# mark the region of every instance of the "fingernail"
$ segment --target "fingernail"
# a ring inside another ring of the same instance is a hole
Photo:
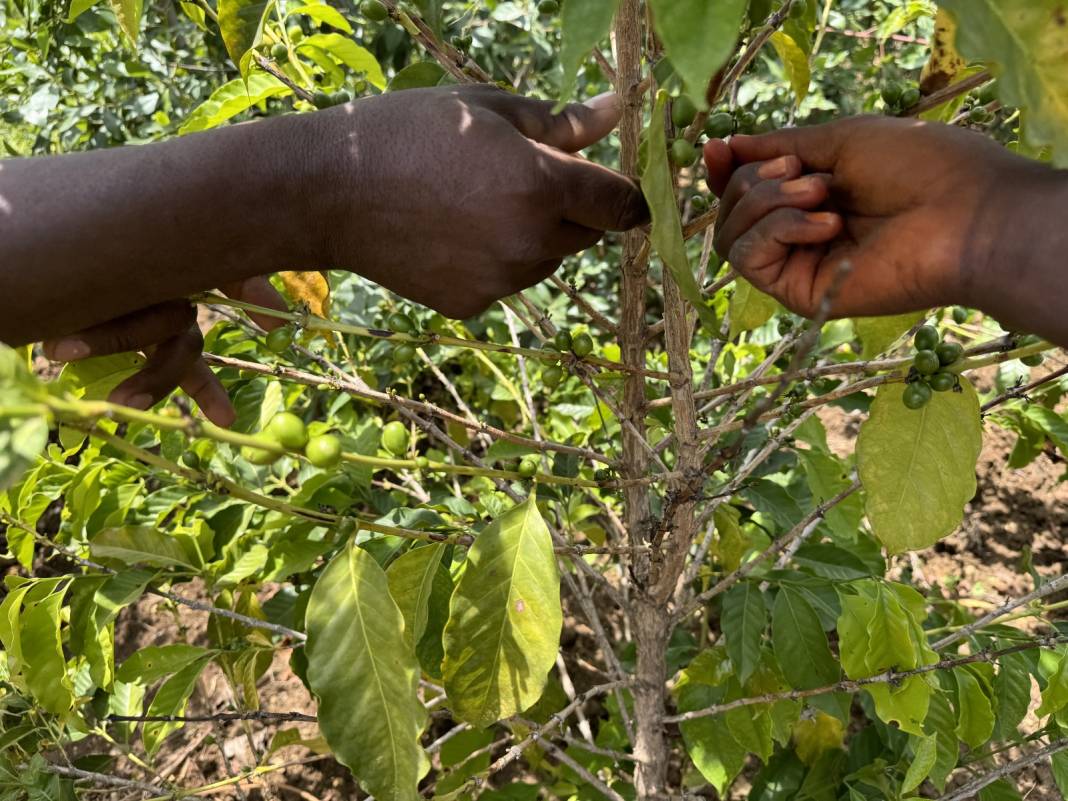
[[[146,393],[142,393],[133,396],[126,401],[124,405],[126,405],[131,408],[144,411],[149,409],[153,404],[153,399],[151,395]]]
[[[836,214],[828,212],[814,212],[808,214],[807,217],[810,222],[817,225],[825,226],[835,224],[838,218]]]
[[[591,109],[598,111],[609,109],[615,111],[621,110],[622,106],[622,99],[615,91],[609,91],[584,101],[584,105]]]
[[[63,339],[58,342],[50,349],[51,353],[51,358],[56,361],[72,361],[86,358],[91,353],[88,344],[83,341],[76,339]]]
[[[767,162],[758,169],[758,177],[765,179],[770,179],[783,177],[788,173],[787,164],[785,158],[778,158],[773,161]]]
[[[784,182],[780,187],[781,194],[793,196],[806,193],[812,188],[812,184],[809,178],[806,177]]]

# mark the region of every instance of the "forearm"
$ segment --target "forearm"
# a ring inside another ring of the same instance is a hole
[[[279,269],[311,269],[326,266],[318,262],[319,220],[312,191],[319,180],[322,125],[311,116],[271,119],[157,144],[48,158],[9,160],[0,165],[0,341],[15,344],[66,334],[152,304]]]
[[[985,220],[994,232],[989,252],[968,254],[980,267],[972,271],[966,290],[968,303],[991,314],[1009,330],[1037,334],[1061,345],[1068,346],[1068,172],[1029,164],[998,190],[1005,195],[1006,203],[993,205],[1001,208]]]

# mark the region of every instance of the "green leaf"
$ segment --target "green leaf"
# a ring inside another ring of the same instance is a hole
[[[48,439],[48,425],[44,418],[31,418],[25,419],[11,418],[0,420],[0,491],[17,483],[44,450]]]
[[[441,667],[444,657],[443,632],[448,619],[450,601],[454,587],[452,576],[443,563],[439,563],[432,585],[425,630],[416,647],[416,653],[421,667],[428,675],[437,680],[441,680]]]
[[[90,8],[97,4],[101,0],[72,0],[66,20],[67,24],[73,22],[83,13]]]
[[[1023,654],[1016,653],[1004,655],[998,659],[998,671],[993,684],[993,693],[996,717],[995,737],[1000,740],[1013,739],[1018,735],[1017,728],[1027,714],[1030,704],[1031,680],[1027,659]]]
[[[939,0],[939,5],[953,13],[958,25],[956,40],[957,49],[967,60],[989,62],[998,78],[997,96],[1005,105],[1023,108],[1028,123],[1023,127],[1024,140],[1033,148],[1052,146],[1053,164],[1062,167],[1068,166],[1068,53],[1064,0]]]
[[[562,42],[560,52],[560,62],[563,72],[560,94],[561,101],[568,99],[574,91],[578,71],[584,59],[609,34],[619,0],[582,0],[581,2],[565,3],[561,12],[561,20]]]
[[[792,37],[781,31],[777,31],[771,34],[770,42],[779,58],[796,97],[796,104],[800,105],[807,95],[811,76],[811,72],[807,55],[798,45]]]
[[[319,728],[338,760],[357,775],[364,790],[384,801],[419,801],[417,786],[429,765],[418,740],[426,722],[426,713],[417,696],[419,670],[414,654],[404,643],[402,613],[390,595],[387,576],[370,553],[351,545],[328,564],[313,588],[306,612],[308,683],[319,700]]]
[[[957,683],[957,705],[958,723],[956,731],[958,737],[972,749],[976,748],[986,742],[992,734],[995,720],[991,702],[975,674],[966,666],[952,671]]]
[[[138,37],[143,8],[143,0],[110,0],[111,7],[120,25],[130,44],[135,44]]]
[[[686,751],[700,773],[722,796],[729,785],[741,771],[745,764],[746,750],[734,739],[723,716],[707,716],[680,723],[680,729]],[[711,706],[721,701],[723,696],[722,689],[698,683],[689,683],[679,690],[676,702],[679,712],[693,711]]]
[[[161,678],[179,672],[192,663],[210,656],[213,652],[203,647],[182,643],[174,643],[161,646],[150,646],[140,649],[125,660],[116,672],[116,678],[121,682],[149,685]]]
[[[414,649],[426,631],[428,616],[428,606],[432,593],[433,583],[446,546],[439,543],[410,550],[394,561],[386,571],[391,595],[401,611],[404,621],[404,639],[410,649]]]
[[[1051,770],[1057,787],[1060,792],[1062,797],[1068,797],[1068,753],[1062,750],[1051,755],[1050,759],[1051,763]]]
[[[527,501],[512,508],[479,534],[468,553],[464,572],[451,598],[449,619],[444,631],[444,683],[454,717],[482,728],[526,710],[540,699],[556,659],[562,625],[558,569],[550,535],[532,495]]]
[[[795,449],[795,452],[804,469],[808,485],[812,493],[814,503],[821,503],[829,500],[853,484],[848,475],[849,469],[840,459],[824,451]],[[834,538],[839,544],[854,543],[859,532],[864,512],[863,507],[863,500],[860,493],[854,493],[826,511],[825,518]]]
[[[752,705],[731,709],[724,714],[729,732],[742,748],[755,754],[766,763],[774,748],[772,733],[772,721],[767,705]],[[736,678],[729,681],[728,690],[724,700],[731,701],[754,694],[741,686]]]
[[[150,704],[146,716],[180,716],[184,714],[188,701],[196,687],[197,680],[210,659],[205,658],[192,662],[173,675],[162,684]],[[151,721],[144,724],[142,738],[146,752],[150,755],[154,754],[167,736],[183,726],[183,722],[161,721]]]
[[[906,408],[901,400],[906,386],[901,383],[885,384],[878,390],[869,418],[862,424],[856,447],[859,475],[865,490],[866,512],[874,534],[893,553],[928,547],[957,528],[962,521],[964,505],[974,496],[976,489],[975,468],[982,442],[982,427],[977,396],[969,381],[961,379],[961,392],[939,393],[919,411]]]
[[[228,53],[234,64],[238,66],[243,77],[248,77],[249,60],[245,55],[260,45],[267,16],[274,6],[273,0],[218,0],[217,6],[219,30]]]
[[[368,82],[380,90],[385,90],[386,80],[378,61],[372,53],[349,38],[337,33],[327,33],[308,36],[297,45],[298,50],[309,47],[322,49],[355,72],[362,74]]]
[[[956,719],[945,693],[937,689],[930,694],[928,713],[923,725],[926,734],[935,735],[937,739],[937,758],[929,774],[929,779],[940,792],[945,790],[947,776],[956,767],[959,757],[960,751],[956,734]]]
[[[852,320],[854,331],[861,342],[863,355],[866,359],[871,358],[883,353],[916,324],[926,316],[923,312],[914,312],[900,315],[856,318]]]
[[[54,714],[64,714],[72,708],[74,700],[72,686],[67,674],[60,629],[60,614],[65,592],[59,591],[28,605],[19,618],[19,627],[23,676],[28,688],[41,708]]]
[[[241,79],[235,79],[220,86],[199,106],[192,112],[178,130],[179,135],[183,135],[214,128],[270,97],[291,93],[290,89],[272,75],[260,72],[255,72],[248,76],[247,82]]]
[[[749,331],[760,327],[774,315],[779,305],[774,298],[758,290],[740,276],[735,281],[735,289],[729,304],[730,327],[729,338],[734,340],[742,331]]]
[[[185,552],[177,540],[152,527],[144,526],[127,526],[125,527],[105,529],[96,534],[90,543],[90,553],[94,558],[105,559],[112,559],[128,564],[143,564],[160,567],[184,567],[193,568]]]
[[[692,272],[686,252],[672,174],[668,162],[666,136],[663,122],[668,96],[666,92],[660,91],[647,131],[648,155],[641,185],[651,212],[652,222],[650,242],[672,275],[683,297],[692,304],[710,334],[719,335],[715,313],[707,304]]]
[[[923,722],[927,716],[932,689],[926,676],[910,676],[895,687],[888,684],[873,684],[865,687],[874,702],[878,717],[887,724],[896,724],[902,731],[916,735],[923,735]]]
[[[980,790],[978,796],[978,801],[1021,801],[1022,797],[1019,791],[1009,778],[1000,778]]]
[[[936,762],[937,754],[938,739],[936,735],[925,735],[912,738],[913,758],[904,778],[901,789],[902,793],[907,793],[917,789],[930,773]]]
[[[721,624],[726,640],[727,649],[739,680],[744,684],[752,674],[760,660],[760,649],[764,631],[767,624],[767,610],[763,595],[758,586],[747,580],[734,585],[724,596]]]
[[[1048,678],[1046,687],[1042,692],[1040,705],[1036,711],[1036,716],[1041,718],[1059,711],[1068,705],[1068,650],[1060,655],[1055,668]]]
[[[395,74],[389,83],[388,91],[393,92],[416,88],[437,86],[447,73],[437,62],[425,61],[410,64]]]
[[[663,44],[667,56],[684,83],[687,92],[700,109],[707,107],[706,92],[710,80],[732,55],[749,0],[719,0],[712,2],[705,0],[648,0],[654,15],[654,26]]]
[[[1024,411],[1025,417],[1036,425],[1064,455],[1068,457],[1068,420],[1054,411],[1038,404],[1030,404]]]
[[[297,15],[307,15],[317,22],[326,24],[350,34],[354,33],[352,26],[344,16],[334,8],[326,3],[309,3],[288,11],[288,16]]]
[[[783,587],[776,596],[772,614],[772,645],[782,673],[793,689],[809,689],[834,683],[840,678],[840,669],[830,650],[827,639],[816,613],[803,596],[787,587]]]

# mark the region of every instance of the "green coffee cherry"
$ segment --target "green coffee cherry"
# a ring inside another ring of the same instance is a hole
[[[721,139],[733,134],[735,122],[733,115],[727,112],[718,112],[709,116],[706,121],[704,130],[708,138]]]
[[[542,15],[553,15],[559,12],[559,3],[555,0],[542,0],[538,4],[538,12]]]
[[[409,431],[405,424],[399,421],[392,421],[383,428],[380,440],[383,449],[395,456],[400,456],[406,454],[410,446],[410,440]]]
[[[554,389],[561,384],[564,378],[564,372],[560,366],[552,365],[542,372],[542,382],[549,390]]]
[[[331,107],[333,104],[332,96],[330,94],[323,91],[315,91],[312,97],[312,103],[317,109],[322,110]]]
[[[252,464],[263,466],[270,465],[277,461],[281,457],[280,453],[264,448],[260,448],[249,445],[241,446],[240,454],[245,460]],[[269,442],[266,437],[261,437],[262,441]]]
[[[795,0],[789,11],[789,16],[791,19],[798,20],[802,19],[805,15],[806,11],[806,5],[805,0]]]
[[[939,370],[942,364],[937,354],[934,350],[921,350],[917,352],[914,361],[914,367],[921,375],[929,375],[933,374]]]
[[[600,482],[607,482],[613,480],[613,475],[611,470],[606,468],[596,469],[594,473],[594,480]]]
[[[702,195],[693,195],[690,200],[692,209],[697,212],[702,213],[709,208],[708,200]]]
[[[587,333],[582,333],[573,337],[572,350],[576,356],[581,358],[587,356],[593,351],[594,345],[593,339]]]
[[[291,43],[296,44],[303,40],[304,36],[304,33],[301,27],[297,25],[292,25],[287,30],[287,35]]]
[[[294,335],[293,327],[287,326],[275,329],[268,333],[265,339],[265,344],[268,350],[274,353],[279,354],[286,352],[293,343]]]
[[[930,388],[937,392],[944,392],[953,389],[957,384],[959,379],[955,374],[946,372],[938,372],[931,376],[928,381]]]
[[[756,116],[751,112],[746,111],[739,113],[736,117],[736,132],[747,133],[752,132],[756,124]]]
[[[914,345],[917,350],[933,350],[941,340],[941,336],[935,327],[928,325],[923,325],[916,333],[914,339]]]
[[[557,350],[563,353],[569,352],[572,347],[572,338],[569,332],[561,330],[555,336],[553,342]]]
[[[383,22],[389,15],[388,8],[379,0],[365,0],[361,5],[360,9],[364,17],[373,22]]]
[[[960,344],[951,342],[944,342],[936,346],[935,352],[939,359],[941,365],[946,366],[952,365],[962,357],[963,353],[963,348]]]
[[[271,47],[271,58],[277,62],[282,63],[288,60],[289,52],[285,44],[277,43]]]
[[[893,81],[886,84],[881,91],[881,97],[887,106],[895,106],[900,102],[904,88],[898,81]]]
[[[534,456],[526,456],[520,462],[517,470],[521,477],[529,479],[533,477],[538,473],[539,465],[538,458]]]
[[[932,396],[932,389],[924,382],[915,382],[907,386],[903,395],[903,401],[905,406],[910,409],[917,410],[926,405],[930,400]]]
[[[1044,360],[1044,354],[1040,353],[1022,357],[1020,360],[1023,364],[1029,367],[1036,367],[1042,364]]]
[[[920,101],[921,97],[919,89],[915,87],[911,87],[903,90],[901,97],[901,105],[905,110],[915,105]]]
[[[400,312],[395,312],[389,315],[386,324],[390,330],[399,333],[410,333],[415,330],[415,326],[412,320],[406,315]]]
[[[329,434],[323,434],[309,440],[305,448],[305,455],[313,466],[323,469],[331,469],[337,466],[341,460],[341,447],[340,442],[336,436]]]
[[[687,167],[693,164],[697,157],[697,149],[693,144],[684,139],[675,139],[671,145],[671,158],[674,164],[679,167]]]
[[[187,468],[195,470],[199,469],[200,465],[200,459],[197,453],[190,450],[183,453],[181,457],[181,463]]]
[[[956,324],[963,324],[969,319],[969,312],[966,308],[959,306],[953,308],[952,313],[952,318]]]
[[[417,457],[416,462],[418,469],[423,470],[427,470],[430,466],[430,461],[426,456]]]
[[[672,121],[676,128],[682,129],[687,127],[693,123],[697,113],[697,109],[694,103],[688,96],[684,94],[674,99],[672,103]]]
[[[984,106],[989,104],[997,99],[997,85],[996,81],[991,81],[980,88],[978,95],[978,102]]]
[[[342,105],[349,102],[351,99],[351,95],[345,90],[339,90],[331,94],[331,105]]]
[[[280,412],[271,419],[266,428],[266,432],[287,449],[296,450],[303,448],[308,443],[308,436],[304,422],[297,415],[290,412]]]
[[[415,346],[409,343],[401,343],[394,348],[392,354],[392,360],[395,365],[404,365],[412,362],[416,355],[416,350]]]

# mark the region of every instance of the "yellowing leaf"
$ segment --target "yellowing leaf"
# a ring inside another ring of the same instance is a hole
[[[845,725],[837,718],[818,710],[813,717],[801,720],[795,725],[793,735],[797,756],[807,765],[812,765],[826,751],[843,748]]]
[[[445,659],[442,668],[445,687],[454,717],[483,728],[527,709],[540,699],[557,656],[562,621],[558,571],[550,534],[532,497],[507,512],[479,534],[468,553],[465,569],[451,599],[449,620],[444,630]]]
[[[914,758],[908,769],[901,788],[903,793],[907,793],[916,789],[929,775],[937,760],[938,744],[938,737],[935,733],[925,736],[912,738],[914,754]]]
[[[261,43],[264,25],[268,14],[273,6],[271,0],[218,0],[218,18],[219,30],[227,51],[233,63],[239,67],[242,77],[247,77],[250,61],[248,57],[253,49]]]
[[[400,609],[404,619],[404,640],[413,651],[427,629],[428,607],[437,570],[441,562],[445,546],[439,543],[410,550],[391,563],[387,571],[390,593]]]
[[[966,63],[957,52],[955,45],[956,31],[956,24],[951,15],[944,9],[940,9],[936,16],[934,33],[931,42],[931,54],[921,73],[919,88],[924,95],[929,95],[955,82],[959,73],[966,67]]]
[[[744,331],[750,331],[763,325],[773,316],[778,306],[777,301],[769,295],[758,290],[743,278],[739,276],[735,282],[735,289],[729,303],[730,325],[729,338],[733,339]]]
[[[799,106],[807,95],[809,85],[811,78],[811,73],[807,55],[789,35],[781,31],[777,31],[771,35],[770,42],[775,50],[782,64],[796,97],[796,102]]]
[[[130,44],[136,43],[138,37],[143,8],[143,0],[111,0],[111,7],[120,25]]]
[[[865,491],[866,512],[874,534],[893,553],[928,547],[957,528],[962,521],[964,505],[974,496],[976,488],[975,467],[982,444],[982,427],[977,396],[969,381],[961,379],[961,392],[937,393],[923,409],[907,409],[902,401],[905,385],[901,383],[886,384],[879,389],[868,418],[861,427],[856,449],[859,475]]]
[[[350,34],[354,33],[352,26],[342,14],[330,5],[324,2],[315,2],[302,5],[289,11],[287,16],[306,15],[319,22]]]
[[[1061,167],[1068,166],[1068,18],[1068,11],[1063,0],[940,0],[939,4],[953,14],[958,25],[956,44],[961,55],[970,61],[986,61],[998,76],[997,93],[1002,103],[1025,109],[1027,124],[1023,129],[1024,140],[1033,149],[1051,145],[1053,164]]]
[[[275,77],[266,73],[256,72],[249,76],[247,81],[240,79],[231,80],[218,88],[192,112],[178,130],[179,136],[216,127],[242,112],[271,97],[291,93],[290,89]]]
[[[854,318],[852,322],[855,333],[862,343],[862,354],[867,360],[884,352],[925,316],[922,312],[917,312],[898,315]]]
[[[315,271],[283,271],[278,274],[287,295],[294,303],[304,306],[310,313],[325,319],[330,319],[330,286],[326,272]],[[321,332],[324,339],[329,343],[333,344],[335,340],[332,331]]]
[[[380,90],[386,88],[386,80],[378,61],[370,51],[362,47],[350,38],[336,33],[324,33],[308,36],[300,42],[297,49],[310,48],[318,48],[325,51],[352,70],[363,75],[368,82]]]

